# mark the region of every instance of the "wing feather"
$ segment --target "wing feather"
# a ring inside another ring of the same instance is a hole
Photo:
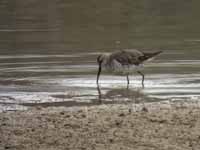
[[[110,61],[116,60],[117,61],[121,64],[124,65],[139,65],[141,62],[139,58],[140,57],[144,55],[143,53],[137,50],[121,50],[123,51],[119,51],[111,54],[110,57]]]

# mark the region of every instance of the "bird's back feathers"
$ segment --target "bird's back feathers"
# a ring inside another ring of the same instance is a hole
[[[124,65],[138,65],[140,64],[140,60],[139,58],[144,55],[143,53],[137,50],[121,50],[123,51],[119,51],[111,54],[110,57],[110,61],[116,60],[117,61],[121,64]]]
[[[150,59],[161,53],[163,51],[153,52],[154,53],[147,52],[149,53],[138,51],[140,50],[123,50],[115,52],[111,54],[110,53],[109,61],[107,62],[112,62],[114,60],[118,61],[121,65],[138,65],[144,62],[145,61]]]

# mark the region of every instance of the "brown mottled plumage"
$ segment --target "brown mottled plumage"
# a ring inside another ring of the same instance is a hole
[[[142,52],[138,50],[123,50],[115,52],[108,54],[102,54],[98,56],[97,61],[99,65],[99,68],[97,76],[97,85],[98,83],[98,82],[102,67],[106,68],[107,70],[114,71],[120,71],[127,70],[126,74],[127,78],[127,84],[129,84],[129,78],[128,76],[130,71],[136,69],[146,61],[161,53],[163,51],[160,51],[152,53],[148,53]],[[136,71],[141,75],[142,75],[142,84],[144,87],[144,75],[140,71]]]

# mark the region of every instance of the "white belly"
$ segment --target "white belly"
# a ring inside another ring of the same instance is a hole
[[[142,70],[143,66],[143,64],[137,65],[122,65],[118,62],[116,61],[111,62],[113,63],[108,64],[104,64],[103,67],[108,72],[110,72],[118,74],[125,74],[130,73],[128,74],[133,73],[134,73],[134,72]]]

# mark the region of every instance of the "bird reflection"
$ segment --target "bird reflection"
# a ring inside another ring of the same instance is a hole
[[[142,89],[138,89],[122,88],[112,89],[108,91],[104,94],[103,95],[100,87],[98,84],[97,88],[98,94],[98,98],[101,103],[102,101],[107,99],[109,100],[113,100],[117,98],[118,99],[128,99],[129,102],[134,100],[135,103],[138,103],[142,101],[140,100],[149,99],[147,95],[145,95],[142,91]]]
[[[125,88],[113,89],[108,91],[104,94],[102,94],[100,86],[97,86],[98,95],[99,103],[100,104],[131,104],[129,108],[129,113],[131,113],[133,108],[132,104],[138,104],[141,103],[142,105],[142,111],[148,112],[148,110],[145,106],[144,100],[145,101],[155,101],[155,99],[153,99],[144,94],[142,91],[143,87],[142,89],[134,89]],[[137,110],[136,107],[136,105],[135,106],[135,110]]]
[[[100,102],[101,102],[102,96],[101,90],[99,84],[97,84],[98,97],[99,101]]]
[[[150,99],[148,96],[143,93],[141,89],[135,89],[123,88],[113,89],[108,91],[104,94],[103,95],[100,86],[97,86],[98,96],[99,104],[131,104],[129,108],[129,113],[131,113],[133,108],[132,104],[139,104],[140,102],[142,105],[142,111],[144,111],[148,112],[148,109],[145,107],[144,100],[147,101],[151,100]],[[133,109],[137,110],[135,105],[135,108]]]

